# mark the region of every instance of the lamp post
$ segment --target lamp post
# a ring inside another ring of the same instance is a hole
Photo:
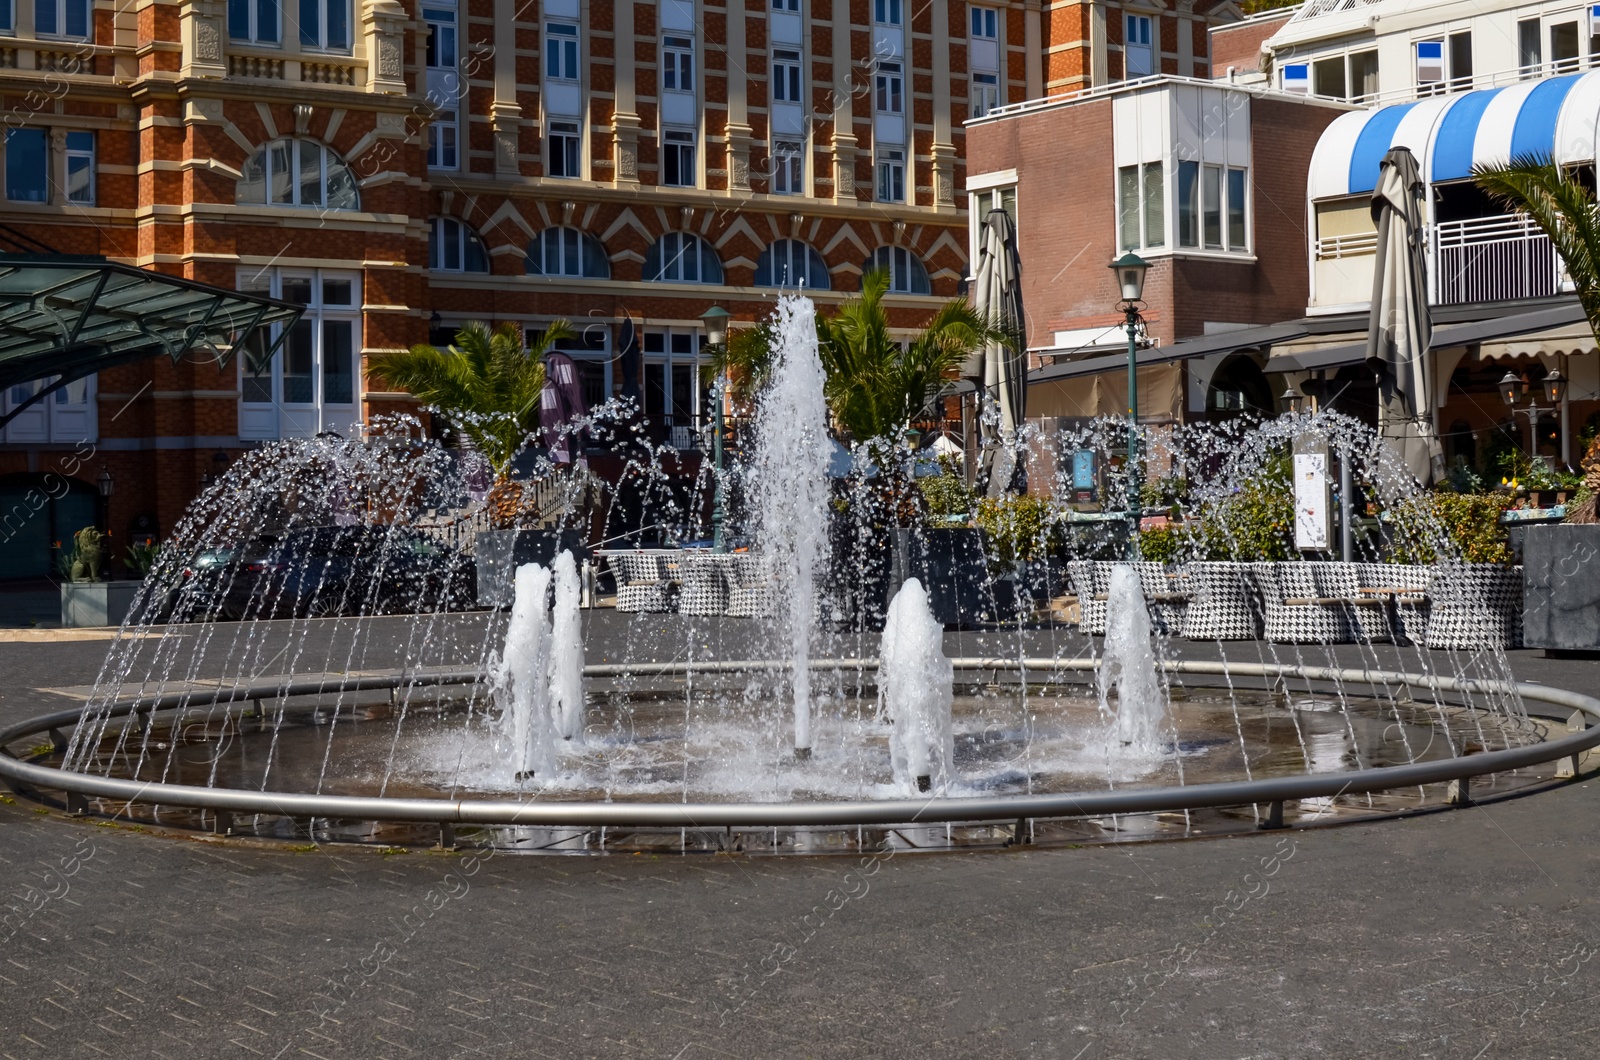
[[[1280,397],[1280,401],[1284,404],[1286,411],[1293,416],[1302,410],[1304,395],[1291,384],[1287,386],[1285,391]]]
[[[712,518],[713,551],[719,553],[726,551],[724,535],[725,506],[724,501],[723,462],[724,405],[726,388],[725,372],[717,377],[714,391],[715,409],[713,423],[714,499]],[[714,304],[701,317],[709,347],[722,347],[726,343],[730,312]]]
[[[96,480],[100,501],[101,512],[100,521],[109,532],[109,505],[114,489],[114,478],[107,468],[103,468]]]
[[[1116,275],[1121,297],[1118,307],[1125,315],[1125,326],[1128,338],[1128,427],[1126,480],[1128,517],[1130,525],[1126,553],[1128,559],[1137,560],[1139,551],[1138,537],[1142,512],[1142,477],[1138,461],[1138,405],[1136,368],[1138,327],[1140,320],[1139,310],[1145,278],[1149,264],[1130,250],[1109,265]]]
[[[1531,393],[1523,380],[1509,370],[1496,386],[1513,417],[1520,414],[1528,417],[1529,433],[1529,444],[1528,453],[1530,461],[1537,456],[1537,419],[1542,413],[1553,412],[1558,414],[1566,391],[1567,381],[1558,369],[1548,374],[1541,384],[1537,394]],[[1529,398],[1529,406],[1520,408],[1516,407],[1526,394]],[[1539,405],[1538,396],[1542,396],[1551,404],[1547,407]]]

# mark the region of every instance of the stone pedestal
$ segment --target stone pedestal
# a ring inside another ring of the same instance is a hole
[[[1523,615],[1524,646],[1565,650],[1600,650],[1600,525],[1559,524],[1526,527],[1523,545],[1524,608]]]
[[[142,582],[137,580],[93,582],[66,582],[61,584],[61,625],[68,628],[119,626],[127,618]]]

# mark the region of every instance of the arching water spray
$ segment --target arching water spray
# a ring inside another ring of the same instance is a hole
[[[758,407],[758,435],[750,476],[755,503],[758,547],[772,567],[776,630],[790,665],[796,756],[809,758],[811,747],[811,704],[810,641],[815,605],[815,581],[826,561],[829,442],[826,432],[828,414],[823,392],[824,374],[818,354],[814,306],[808,298],[793,296],[781,298],[776,315],[777,348],[772,379]]]
[[[894,780],[907,794],[946,789],[953,776],[953,737],[951,715],[953,696],[953,666],[941,649],[943,629],[930,612],[928,594],[914,577],[903,584],[889,605],[879,653],[879,681],[880,709],[893,725],[890,746]]]

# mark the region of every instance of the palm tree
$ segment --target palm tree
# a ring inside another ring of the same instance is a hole
[[[1475,166],[1473,173],[1477,185],[1496,201],[1529,217],[1547,235],[1565,266],[1593,332],[1600,340],[1600,207],[1587,187],[1544,155],[1527,155],[1513,158],[1507,166]]]
[[[1003,333],[979,316],[965,299],[952,299],[939,308],[926,328],[904,345],[892,337],[883,299],[889,288],[889,272],[874,268],[864,275],[860,297],[845,305],[832,317],[817,316],[819,353],[826,375],[825,394],[836,424],[855,441],[879,450],[893,446],[909,424],[925,415],[949,375],[973,352],[991,340],[1004,340]]]
[[[520,328],[508,322],[492,332],[485,323],[470,323],[457,332],[455,344],[443,350],[424,344],[372,356],[370,370],[395,387],[402,388],[447,416],[485,458],[495,481],[490,496],[491,517],[500,528],[513,525],[521,504],[521,488],[510,480],[511,465],[535,425],[545,381],[544,356],[555,343],[576,336],[567,321],[556,321],[547,327],[536,346],[525,349]]]
[[[705,375],[711,379],[722,377],[726,379],[730,393],[736,401],[746,402],[764,387],[771,375],[775,335],[770,321],[762,321],[752,327],[730,330],[725,341],[713,351],[712,359],[704,368]]]

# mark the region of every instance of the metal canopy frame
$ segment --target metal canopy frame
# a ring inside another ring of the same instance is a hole
[[[303,307],[256,294],[243,293],[110,261],[102,257],[26,252],[0,254],[0,389],[46,377],[54,380],[0,417],[0,429],[21,412],[65,386],[94,373],[165,353],[175,362],[196,348],[208,349],[223,366],[239,348],[250,350],[251,367],[258,369],[272,359]],[[261,329],[285,325],[274,342],[255,341]]]

